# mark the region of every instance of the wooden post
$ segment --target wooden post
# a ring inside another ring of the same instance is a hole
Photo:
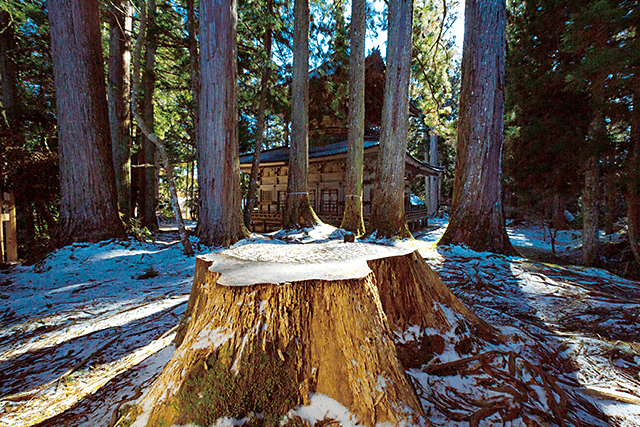
[[[2,227],[0,227],[0,238],[2,238],[2,257],[0,261],[4,262],[6,256],[6,262],[13,262],[17,261],[17,240],[16,225],[15,200],[13,192],[3,192],[2,209]]]

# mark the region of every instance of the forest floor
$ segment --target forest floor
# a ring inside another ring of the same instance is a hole
[[[416,233],[416,240],[396,243],[397,247],[417,249],[457,296],[505,337],[502,344],[476,343],[472,358],[447,350],[425,366],[406,369],[434,426],[509,425],[640,426],[640,284],[597,269],[542,262],[552,249],[541,228],[530,226],[508,228],[512,243],[529,258],[475,252],[461,246],[435,247],[446,226],[446,221],[436,220],[427,231]],[[58,250],[34,266],[14,266],[0,273],[0,426],[114,426],[125,403],[133,403],[159,374],[173,353],[174,330],[186,308],[196,261],[181,254],[177,233],[166,229],[153,242],[111,241],[94,244],[77,244]],[[287,237],[285,241],[273,235],[255,235],[237,245],[262,243],[287,245],[284,253],[293,254],[309,244],[334,246],[343,244],[340,233],[327,226]],[[341,420],[344,427],[355,425],[336,401],[316,394],[310,407],[300,408],[295,413],[313,422],[325,415]],[[556,240],[557,256],[568,260],[580,243],[579,232],[560,232]],[[199,254],[212,252],[192,238]],[[395,338],[399,345],[407,341],[409,333]],[[389,242],[367,241],[374,246]],[[218,425],[233,425],[228,419]]]

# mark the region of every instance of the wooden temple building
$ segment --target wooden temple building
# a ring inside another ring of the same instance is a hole
[[[332,73],[312,73],[310,83],[309,140],[309,171],[308,188],[310,201],[315,212],[323,222],[339,227],[344,210],[347,148],[347,121],[348,113],[346,100],[340,98],[338,111],[326,107],[333,101],[335,107],[334,89],[341,80],[348,79],[343,70],[337,70]],[[252,230],[259,232],[273,231],[282,228],[282,214],[285,204],[288,170],[289,147],[285,146],[263,151],[260,157],[260,169],[258,181],[258,201],[252,217]],[[384,87],[384,64],[378,51],[374,51],[366,60],[365,127],[363,191],[363,214],[366,226],[370,215],[376,177],[375,166],[379,148],[379,135]],[[405,156],[405,211],[410,229],[426,226],[428,214],[425,204],[413,204],[410,191],[412,182],[419,177],[440,177],[443,169],[420,161],[407,152]],[[250,174],[253,156],[251,152],[240,157],[241,172]],[[411,103],[410,114],[417,115],[422,112]]]

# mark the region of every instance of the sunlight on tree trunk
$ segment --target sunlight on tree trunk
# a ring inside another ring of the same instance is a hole
[[[98,1],[76,0],[71,1],[53,0],[48,2],[56,94],[57,115],[59,127],[59,143],[61,196],[60,213],[54,237],[55,245],[61,246],[80,241],[96,241],[125,236],[124,228],[117,211],[117,195],[113,165],[106,95],[104,66],[101,43]]]
[[[113,156],[118,198],[119,210],[127,217],[132,217],[131,200],[131,124],[130,95],[131,83],[130,79],[132,16],[132,8],[129,0],[119,0],[111,5],[109,12],[109,29],[110,33],[109,56],[108,97]]]
[[[248,230],[244,227],[241,205],[239,151],[238,140],[237,76],[236,5],[235,0],[222,0],[218,2],[207,0],[200,0],[200,95],[198,141],[197,153],[199,200],[199,221],[197,232],[201,242],[207,245],[222,246],[229,246],[248,235]]]
[[[309,0],[294,0],[294,48],[292,86],[291,123],[291,144],[289,150],[289,159],[287,191],[284,215],[284,229],[294,229],[314,226],[320,222],[311,206],[308,191],[308,171],[309,163],[308,148],[309,144],[308,133],[309,82],[308,77],[309,51]]]
[[[156,213],[159,190],[158,152],[154,143],[143,133],[141,147],[141,160],[143,164],[141,195],[139,204],[141,212],[142,225],[153,231],[157,231],[159,227]],[[154,101],[154,94],[156,82],[156,61],[158,30],[156,22],[156,0],[148,0],[147,26],[144,65],[144,70],[141,83],[143,94],[141,106],[141,117],[148,126],[152,134],[155,130]]]
[[[391,0],[389,5],[388,22],[388,40],[384,98],[382,110],[381,132],[377,168],[377,180],[375,186],[368,234],[374,234],[380,238],[412,237],[406,223],[404,200],[405,190],[405,179],[404,175],[408,128],[409,98],[409,82],[411,70],[413,4],[412,0]]]
[[[462,65],[462,81],[458,130],[458,139],[452,207],[449,224],[439,244],[464,244],[475,251],[488,251],[510,255],[516,253],[510,242],[506,231],[501,196],[501,161],[503,138],[506,9],[504,0],[491,0],[486,2],[467,1],[465,5],[465,32]]]
[[[364,137],[365,104],[364,100],[365,88],[365,44],[366,22],[366,0],[352,0],[352,17],[350,27],[349,105],[348,149],[346,165],[345,208],[341,228],[358,235],[363,234],[365,230],[364,226],[362,198],[363,177]]]
[[[263,413],[265,418],[276,419],[298,405],[308,405],[312,393],[324,394],[342,404],[365,426],[430,426],[411,381],[406,374],[398,349],[391,336],[403,336],[411,326],[445,336],[461,326],[473,328],[475,336],[498,345],[502,338],[495,329],[479,318],[457,299],[417,251],[393,256],[376,256],[359,258],[356,254],[339,263],[327,263],[315,256],[313,263],[285,264],[275,261],[254,260],[239,247],[236,253],[221,252],[198,257],[193,285],[188,305],[177,332],[175,341],[178,351],[139,403],[139,408],[151,412],[141,413],[136,425],[155,425],[160,419],[167,425],[195,423],[209,426],[232,410],[239,419],[250,411]],[[256,392],[251,392],[255,378],[264,378]],[[229,383],[219,386],[218,379],[225,379]],[[194,403],[203,410],[193,411]],[[414,341],[415,349],[423,346]]]

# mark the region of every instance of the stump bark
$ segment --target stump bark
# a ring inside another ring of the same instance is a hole
[[[208,426],[221,416],[241,418],[253,413],[262,413],[266,420],[282,416],[294,407],[308,404],[312,393],[327,395],[348,408],[360,424],[372,427],[382,422],[395,426],[429,426],[417,395],[396,354],[394,336],[410,325],[447,330],[454,326],[442,308],[446,305],[479,328],[490,329],[457,300],[417,252],[377,259],[356,258],[348,262],[285,263],[253,261],[222,253],[197,258],[195,276],[188,307],[178,332],[176,353],[138,406],[141,414],[134,425],[167,426],[194,422]]]

